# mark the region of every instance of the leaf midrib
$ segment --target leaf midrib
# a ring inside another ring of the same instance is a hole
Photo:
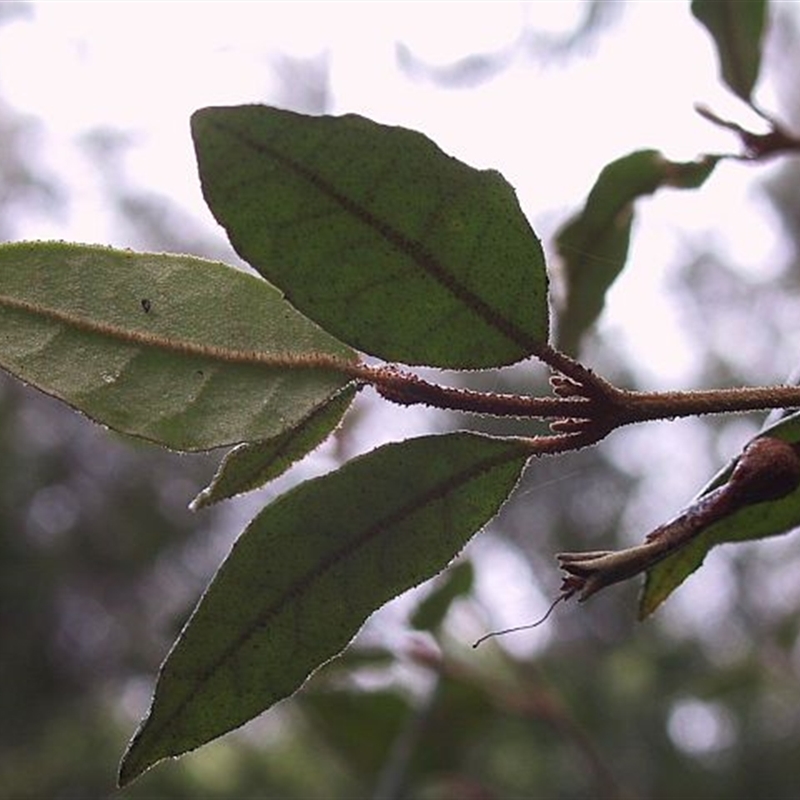
[[[193,681],[193,689],[158,727],[153,735],[157,737],[160,732],[168,729],[174,720],[193,702],[204,686],[224,664],[234,658],[246,645],[247,641],[267,626],[270,620],[274,619],[294,600],[304,595],[313,584],[328,572],[351,557],[378,537],[443,497],[467,482],[491,470],[517,459],[522,460],[527,456],[527,452],[522,447],[484,459],[469,468],[438,483],[422,495],[413,498],[396,510],[365,529],[362,533],[352,538],[343,546],[318,563],[278,597],[220,654],[216,660]],[[315,480],[326,480],[324,476]]]
[[[253,138],[234,127],[218,121],[213,123],[218,129],[264,156],[273,159],[302,179],[308,181],[312,186],[371,229],[375,231],[392,247],[405,256],[410,257],[424,271],[455,297],[462,302],[491,328],[500,333],[515,346],[522,348],[526,355],[538,354],[545,343],[533,338],[523,329],[469,289],[417,240],[411,238],[342,193],[314,172],[285,154],[261,141]],[[247,259],[247,254],[240,252],[243,258]]]
[[[233,365],[263,366],[268,368],[332,370],[353,376],[358,372],[355,363],[344,358],[321,352],[310,351],[301,353],[269,353],[253,350],[238,350],[159,335],[144,331],[121,327],[112,323],[84,317],[40,304],[0,294],[0,307],[23,312],[35,317],[66,326],[74,330],[136,346],[159,350],[181,356],[196,357]]]

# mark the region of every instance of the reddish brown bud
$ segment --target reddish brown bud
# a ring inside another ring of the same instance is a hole
[[[791,443],[772,437],[760,437],[755,439],[746,446],[736,465],[729,482],[730,489],[735,492],[736,498],[742,505],[746,505],[780,499],[795,490],[800,484],[800,457]]]

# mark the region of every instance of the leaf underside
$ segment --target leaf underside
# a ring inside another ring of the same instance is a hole
[[[517,440],[494,439],[469,432],[429,436],[388,445],[350,462],[336,472],[303,484],[264,509],[244,532],[221,567],[161,669],[151,710],[133,739],[120,767],[120,785],[126,784],[161,759],[187,752],[245,723],[297,689],[311,672],[344,649],[371,612],[398,594],[442,570],[478,529],[494,516],[515,485],[529,454],[525,445]]]
[[[356,354],[293,309],[276,289],[262,280],[225,265],[187,256],[136,253],[97,247],[56,243],[23,243],[0,246],[0,367],[111,428],[180,450],[203,450],[249,440],[271,438],[291,429],[342,389],[351,379],[337,365],[353,364]]]
[[[201,109],[192,116],[192,127],[204,197],[240,255],[286,295],[299,310],[354,347],[385,360],[456,369],[499,367],[529,357],[548,342],[547,278],[542,248],[520,209],[513,190],[498,172],[476,170],[450,157],[422,134],[397,127],[384,126],[358,116],[310,117],[263,106]]]
[[[193,500],[191,507],[196,510],[260,487],[277,477],[323,442],[338,425],[351,404],[356,392],[355,387],[349,387],[342,392],[316,408],[304,419],[291,429],[268,440],[241,444],[229,452],[222,461],[211,483]]]
[[[640,619],[650,615],[684,580],[701,566],[708,552],[719,544],[761,539],[785,533],[800,525],[800,488],[781,499],[745,507],[709,527],[683,548],[648,570],[639,609]],[[761,432],[759,436],[768,435],[795,444],[800,443],[800,414],[794,414]],[[698,497],[704,496],[728,480],[733,469],[734,462],[721,471],[703,490]]]

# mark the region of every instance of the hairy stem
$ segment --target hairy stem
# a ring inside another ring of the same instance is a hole
[[[538,397],[475,391],[467,389],[448,387],[428,382],[415,375],[388,367],[374,369],[366,367],[359,370],[358,377],[370,384],[385,398],[402,405],[422,404],[451,410],[504,417],[537,418],[558,418],[571,417],[587,419],[595,415],[590,401],[584,397],[561,398],[557,397]]]
[[[695,391],[677,391],[658,393],[625,391],[617,390],[614,402],[616,409],[616,426],[660,419],[670,419],[717,413],[733,413],[800,406],[800,386],[777,385],[768,387],[752,387]]]
[[[766,133],[757,133],[747,130],[737,123],[722,118],[710,109],[700,104],[696,105],[695,109],[702,117],[716,125],[732,131],[738,135],[744,149],[743,155],[733,157],[745,160],[763,160],[780,154],[800,152],[800,138],[791,132],[785,126],[750,102],[751,108],[763,118],[769,125],[770,130]]]
[[[617,388],[584,366],[549,347],[545,359],[562,376],[554,380],[555,396],[540,397],[484,392],[448,387],[426,381],[413,374],[390,367],[370,367],[362,364],[349,366],[348,371],[357,379],[372,386],[385,398],[403,405],[421,404],[470,413],[510,417],[585,421],[597,430],[604,429],[606,433],[625,425],[648,421],[720,413],[730,413],[800,407],[800,386],[785,385],[691,391],[649,392],[630,391]]]
[[[578,593],[580,601],[584,601],[602,589],[645,571],[682,548],[714,524],[746,506],[777,500],[795,491],[800,485],[800,457],[797,446],[769,436],[755,438],[746,446],[739,458],[729,480],[701,497],[672,520],[650,532],[643,544],[618,551],[601,551],[558,554],[557,558],[566,575],[562,587],[561,597],[568,598]]]

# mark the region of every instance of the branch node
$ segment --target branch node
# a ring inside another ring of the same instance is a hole
[[[585,433],[590,428],[591,424],[589,420],[581,418],[563,418],[552,421],[549,427],[555,433],[567,433],[571,434],[580,433]]]
[[[560,373],[552,374],[549,380],[551,386],[554,394],[560,397],[567,398],[574,398],[576,397],[589,398],[591,395],[581,383]]]
[[[618,551],[596,551],[556,554],[561,568],[567,574],[562,581],[562,592],[568,591],[579,596],[579,602],[584,602],[599,591],[613,584],[626,580],[647,569],[663,557],[663,547],[660,543],[652,542]]]
[[[769,125],[769,131],[761,134],[748,130],[737,123],[721,118],[709,108],[701,104],[695,104],[695,111],[708,121],[717,126],[731,131],[737,135],[743,147],[743,153],[739,155],[731,155],[727,157],[753,161],[766,159],[785,152],[800,152],[800,139],[789,131],[779,122],[755,106],[751,106],[756,113]]]

